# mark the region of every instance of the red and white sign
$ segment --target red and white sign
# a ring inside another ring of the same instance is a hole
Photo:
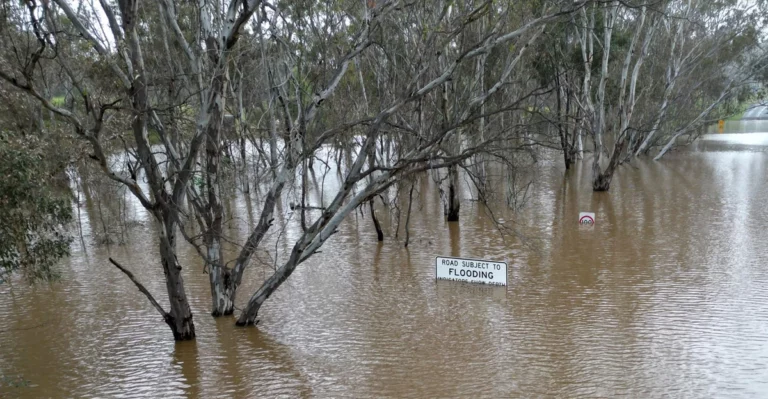
[[[594,226],[595,224],[595,213],[585,212],[581,212],[579,215],[579,225],[588,226]]]

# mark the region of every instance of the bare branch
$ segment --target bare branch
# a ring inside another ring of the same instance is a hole
[[[128,277],[136,286],[147,298],[153,306],[163,318],[168,323],[170,316],[155,299],[145,286],[136,279],[132,272],[131,272],[122,266],[110,256],[109,261]]]

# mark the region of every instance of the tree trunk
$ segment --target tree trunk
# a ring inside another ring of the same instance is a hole
[[[407,213],[405,225],[405,242],[404,247],[407,248],[409,244],[410,236],[410,232],[409,228],[411,215],[412,203],[413,199],[414,183],[412,183],[409,194],[409,200]]]
[[[562,98],[566,96],[566,92],[562,86],[559,75],[559,70],[556,70],[555,82],[557,94],[557,113],[558,119],[557,124],[558,134],[560,138],[561,146],[566,170],[569,170],[573,162],[572,157],[573,152],[568,139],[569,134],[567,125],[568,107],[568,99],[566,99],[566,106],[564,111],[563,109]]]
[[[482,191],[486,191],[486,185],[487,179],[484,158],[482,154],[475,155],[476,169],[476,173],[479,187]],[[476,73],[479,79],[479,86],[478,95],[482,96],[486,92],[485,85],[485,71],[487,54],[484,54],[478,58]],[[485,142],[486,118],[485,119],[486,107],[486,103],[482,102],[480,109],[480,115],[484,115],[479,118],[479,142]],[[484,30],[485,28],[485,20],[483,20],[481,25]]]
[[[149,93],[138,34],[135,30],[135,14],[130,18],[123,18],[123,27],[131,54],[131,61],[135,68],[136,75],[128,92],[132,100],[132,128],[137,147],[137,152],[155,201],[167,202],[170,198],[166,190],[158,162],[151,150],[147,129],[147,116]],[[163,222],[160,229],[159,246],[161,260],[165,276],[166,288],[168,294],[170,309],[164,317],[177,341],[195,339],[195,331],[192,313],[188,302],[181,272],[182,268],[176,256],[176,222],[179,210],[165,205],[163,210],[154,214]],[[131,10],[131,4],[126,2],[124,10]],[[149,208],[145,202],[144,207]]]
[[[614,0],[609,7],[606,7],[604,11],[603,30],[604,31],[603,38],[604,48],[602,56],[602,62],[597,94],[597,108],[596,112],[590,108],[594,145],[594,156],[592,168],[593,186],[593,191],[606,191],[608,190],[624,144],[623,140],[620,136],[616,139],[621,141],[614,143],[614,147],[608,167],[605,171],[601,171],[601,161],[603,150],[603,136],[606,131],[606,87],[608,76],[608,72],[611,44],[611,39],[619,3],[618,1]],[[589,87],[585,85],[585,93],[588,93]]]
[[[579,159],[583,159],[583,151],[584,153],[582,135],[582,130],[581,128],[577,128],[577,133],[576,131],[577,139],[577,147],[576,145],[577,151],[577,156]]]
[[[595,160],[593,164],[593,190],[597,192],[609,190],[612,179],[621,159],[622,152],[626,144],[626,140],[621,141],[623,142],[617,143],[614,147],[614,151],[609,162],[608,166],[604,172],[600,172],[599,158],[598,154],[595,154]]]
[[[195,338],[195,329],[193,321],[193,317],[185,291],[183,278],[181,274],[182,267],[178,262],[176,255],[176,247],[175,232],[176,226],[171,216],[163,214],[164,221],[160,237],[160,254],[166,282],[166,287],[169,298],[170,309],[165,321],[171,329],[175,340],[180,341],[187,340],[191,340]]]
[[[298,267],[301,252],[295,246],[292,254],[288,261],[263,283],[261,287],[253,294],[248,303],[236,322],[236,326],[245,326],[258,324],[256,320],[261,306],[293,272]]]
[[[380,243],[384,240],[384,236],[379,222],[376,216],[375,211],[374,204],[375,200],[372,198],[369,202],[370,211],[371,215],[375,228],[377,234],[377,238]]]
[[[663,157],[672,147],[676,141],[686,130],[681,130],[676,133],[666,144],[659,152],[654,158],[654,161],[657,161]]]
[[[218,73],[212,81],[207,107],[203,111],[208,115],[208,123],[205,128],[206,132],[205,151],[205,174],[207,203],[205,205],[203,219],[205,223],[203,238],[207,253],[206,265],[208,270],[212,301],[211,313],[214,317],[231,314],[233,310],[233,304],[230,298],[229,278],[230,270],[223,264],[221,242],[223,234],[223,209],[219,184],[219,165],[221,154],[221,134],[225,104],[224,92],[228,83],[223,73]]]
[[[567,169],[568,171],[573,163],[573,160],[571,156],[572,155],[572,151],[567,148],[563,150],[563,154],[566,171]]]
[[[243,135],[240,139],[240,155],[242,163],[241,179],[244,193],[249,194],[250,190],[248,178],[248,167],[246,151],[246,140]]]
[[[598,192],[608,191],[612,180],[612,174],[604,173],[600,173],[593,177],[593,191]]]
[[[290,163],[283,166],[281,170],[276,173],[276,180],[265,198],[263,207],[260,215],[258,224],[251,233],[246,241],[237,258],[233,269],[222,277],[223,286],[222,295],[229,300],[233,308],[237,291],[241,283],[244,271],[263,238],[273,223],[274,211],[277,201],[280,196],[289,176],[293,175],[293,167]],[[225,315],[232,314],[232,310]]]
[[[459,221],[460,204],[459,197],[459,175],[457,166],[454,165],[449,168],[449,185],[448,204],[446,210],[447,222],[455,222]]]
[[[208,270],[212,302],[212,306],[211,315],[215,317],[227,315],[231,315],[234,310],[233,294],[232,285],[230,279],[231,273],[229,269],[222,264],[220,239],[217,237],[210,237],[206,242],[208,261]]]

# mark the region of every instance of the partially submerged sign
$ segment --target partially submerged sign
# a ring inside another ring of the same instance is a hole
[[[579,223],[580,225],[589,226],[594,226],[595,224],[595,213],[585,212],[581,212],[579,216]]]
[[[436,278],[439,279],[507,286],[507,264],[504,262],[460,258],[436,257]]]

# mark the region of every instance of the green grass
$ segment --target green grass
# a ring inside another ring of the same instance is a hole
[[[728,121],[736,121],[741,120],[746,112],[746,106],[742,111],[735,114],[724,120]]]

